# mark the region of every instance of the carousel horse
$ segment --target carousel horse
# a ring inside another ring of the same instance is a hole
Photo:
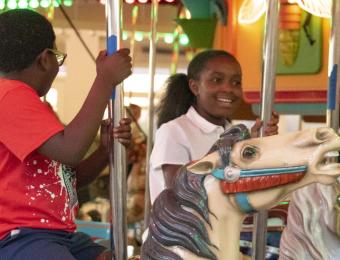
[[[280,260],[290,259],[309,260],[317,259],[330,260],[336,260],[340,258],[340,242],[339,223],[340,225],[339,183],[337,182],[332,185],[327,186],[319,183],[313,184],[298,190],[293,193],[289,208],[288,222],[281,239],[280,246]]]
[[[226,130],[204,158],[181,167],[178,171],[173,188],[165,190],[158,196],[153,205],[148,233],[142,246],[141,259],[174,259],[209,259],[232,260],[241,258],[239,251],[239,242],[242,223],[247,214],[253,213],[260,209],[269,209],[291,192],[299,188],[315,182],[326,184],[332,184],[340,174],[340,165],[336,163],[325,164],[324,157],[328,152],[340,150],[340,139],[332,129],[326,128],[310,129],[298,132],[261,138],[249,139],[249,134],[245,126],[238,125]]]

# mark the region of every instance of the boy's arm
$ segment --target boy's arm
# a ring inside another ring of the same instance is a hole
[[[77,177],[77,185],[78,187],[86,185],[92,182],[105,168],[108,164],[109,160],[108,144],[107,144],[109,129],[109,120],[104,120],[101,125],[101,132],[100,137],[101,141],[99,146],[95,152],[94,152],[87,158],[80,163],[76,169]],[[120,122],[119,126],[113,129],[113,137],[118,139],[118,141],[126,147],[130,146],[131,140],[131,120],[127,118],[123,118]]]
[[[114,87],[131,74],[131,58],[127,49],[121,49],[111,56],[106,56],[106,52],[101,52],[98,56],[96,61],[97,75],[89,93],[81,109],[72,121],[65,127],[64,131],[58,133],[50,138],[42,145],[38,148],[38,152],[52,159],[71,166],[77,166],[84,156],[95,137],[106,107]]]
[[[105,168],[107,165],[108,167],[109,157],[106,149],[101,147],[98,147],[95,152],[92,153],[89,157],[82,161],[80,163],[76,168],[77,180],[77,187],[81,187],[89,184],[96,179],[99,175]]]

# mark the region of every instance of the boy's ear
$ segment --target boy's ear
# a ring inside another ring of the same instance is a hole
[[[35,62],[36,62],[36,66],[40,69],[44,71],[48,70],[48,69],[50,65],[50,55],[51,55],[47,49],[45,49],[37,56]]]
[[[195,96],[199,95],[198,94],[198,86],[196,81],[192,79],[189,79],[189,85],[190,89]]]

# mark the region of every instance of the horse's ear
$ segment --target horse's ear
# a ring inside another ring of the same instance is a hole
[[[236,124],[238,125],[233,125],[228,128],[221,134],[221,138],[226,136],[235,137],[239,140],[242,140],[250,138],[250,136],[249,131],[245,125],[241,124]]]
[[[220,157],[219,159],[219,154],[216,152],[214,152],[207,155],[201,159],[188,165],[187,168],[187,170],[193,173],[198,174],[210,174],[213,169],[217,168],[217,164],[219,163]]]

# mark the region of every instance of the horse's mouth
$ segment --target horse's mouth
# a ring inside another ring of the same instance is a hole
[[[320,170],[325,170],[338,169],[340,168],[339,159],[339,151],[335,150],[331,151],[329,151],[325,152],[319,161],[317,162],[316,167]]]

